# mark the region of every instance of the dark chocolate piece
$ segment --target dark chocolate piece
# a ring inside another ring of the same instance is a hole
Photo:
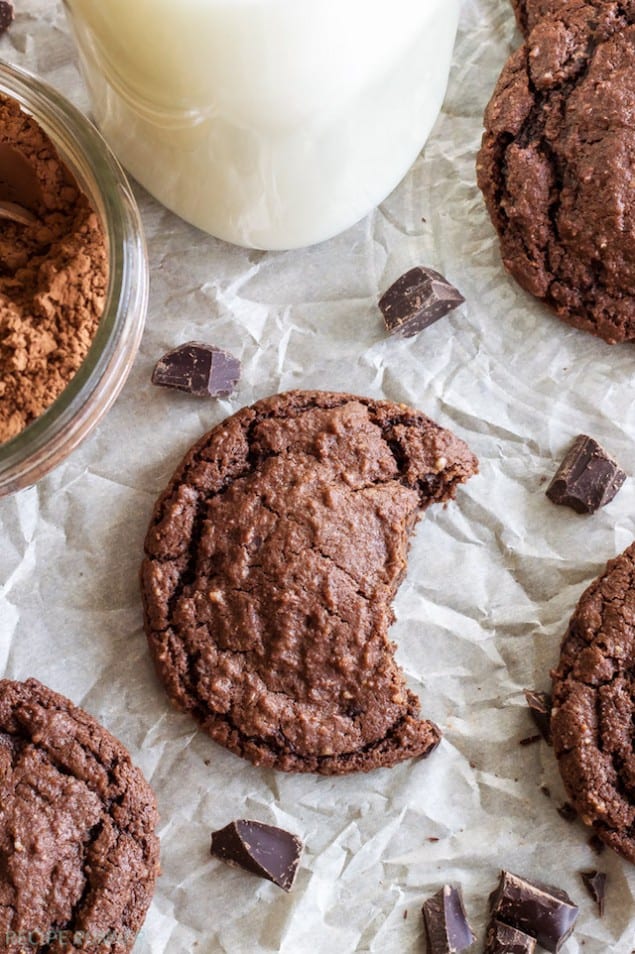
[[[565,892],[557,888],[538,882],[533,882],[506,871],[502,871],[498,887],[492,896],[492,917],[536,938],[539,944],[548,951],[557,952],[572,933],[579,909]]]
[[[612,500],[626,479],[626,475],[612,457],[592,438],[586,435],[579,435],[566,455],[547,489],[546,494],[552,502],[568,506],[579,513],[592,513],[608,503]]]
[[[227,863],[244,869],[261,877],[271,881],[288,892],[292,886],[296,875],[303,846],[299,838],[283,829],[247,819],[240,819],[232,822],[222,829],[212,833],[211,854]]]
[[[152,384],[177,389],[198,396],[206,396],[217,397],[227,395],[233,391],[240,376],[240,362],[231,354],[217,347],[196,341],[190,341],[168,352],[157,362],[152,375]]]
[[[547,743],[551,745],[551,732],[550,721],[552,701],[551,697],[548,693],[529,689],[524,689],[525,698],[534,722]]]
[[[461,889],[445,884],[436,894],[423,903],[422,909],[428,944],[428,954],[453,954],[464,950],[473,943],[475,937],[468,923],[463,903]]]
[[[489,925],[487,930],[484,954],[534,954],[536,945],[535,938],[509,925],[497,920],[492,920]]]
[[[580,872],[581,878],[591,897],[597,903],[598,907],[599,916],[603,917],[604,909],[607,875],[603,872],[594,870]]]
[[[390,334],[397,334],[403,337],[411,337],[435,322],[466,300],[440,273],[432,269],[423,267],[414,267],[395,281],[379,300],[379,307],[383,314],[386,327]]]
[[[531,736],[525,737],[519,740],[519,744],[522,746],[527,746],[535,743],[540,741],[542,737],[539,733]]]
[[[12,3],[7,0],[0,0],[0,34],[5,32],[14,19],[14,7]]]

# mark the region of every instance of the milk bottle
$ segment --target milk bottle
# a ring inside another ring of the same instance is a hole
[[[458,17],[458,0],[65,0],[97,124],[128,171],[163,204],[201,229],[235,244],[262,249],[281,249],[313,244],[346,229],[383,200],[404,176],[421,149],[438,114],[444,96]]]

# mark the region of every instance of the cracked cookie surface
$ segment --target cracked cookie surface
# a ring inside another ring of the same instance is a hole
[[[408,535],[423,508],[453,497],[457,486],[477,470],[477,462],[464,443],[419,412],[402,405],[328,392],[296,391],[267,398],[236,413],[204,436],[189,452],[157,504],[146,540],[142,577],[146,630],[156,667],[173,702],[193,715],[214,740],[257,764],[285,770],[336,774],[371,769],[429,753],[438,743],[441,734],[433,723],[419,718],[419,699],[407,688],[386,633],[394,617],[389,605],[405,572]]]
[[[583,594],[572,618],[562,646],[558,667],[553,672],[553,705],[551,719],[553,742],[561,773],[570,798],[583,821],[592,826],[601,839],[629,860],[635,862],[635,587],[635,543],[609,563],[603,575],[593,582]]]
[[[526,37],[540,20],[544,17],[555,13],[562,7],[566,0],[510,0],[519,30]]]
[[[611,343],[635,339],[635,191],[632,187],[632,168],[635,155],[635,128],[631,119],[635,97],[635,2],[567,0],[553,15],[540,18],[524,44],[507,61],[485,113],[483,139],[477,162],[477,178],[499,238],[504,265],[523,288],[553,308],[558,317]]]
[[[25,950],[50,954],[97,949],[104,954],[126,954],[131,951],[152,895],[158,868],[157,810],[151,789],[133,764],[126,749],[88,714],[35,680],[23,682],[0,680],[0,937],[6,954],[22,954]]]

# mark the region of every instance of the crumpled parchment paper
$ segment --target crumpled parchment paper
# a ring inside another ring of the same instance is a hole
[[[460,883],[481,950],[488,899],[501,867],[558,884],[580,904],[580,918],[565,954],[628,954],[634,947],[634,869],[610,851],[594,856],[581,822],[567,823],[556,811],[565,798],[552,751],[543,742],[521,747],[519,740],[535,732],[524,702],[522,687],[547,688],[565,625],[582,590],[633,537],[635,483],[631,477],[611,504],[589,518],[551,505],[543,491],[574,436],[585,431],[600,441],[629,473],[635,473],[634,347],[608,345],[561,323],[506,277],[475,180],[474,164],[484,108],[507,53],[520,41],[507,0],[465,0],[445,108],[413,170],[379,210],[333,241],[302,251],[261,253],[228,246],[188,226],[136,187],[147,236],[152,271],[150,308],[142,347],[123,394],[95,434],[61,467],[33,488],[0,502],[0,665],[9,678],[35,676],[89,710],[125,743],[155,789],[161,811],[162,876],[134,954],[256,954],[275,951],[285,954],[409,954],[425,950],[420,905],[445,882]],[[340,389],[412,403],[465,438],[481,460],[481,471],[446,509],[430,510],[415,532],[407,575],[395,602],[397,656],[425,712],[444,729],[444,742],[429,759],[350,778],[294,776],[256,768],[218,747],[169,704],[152,670],[143,633],[137,577],[144,535],[154,501],[190,442],[224,416],[262,396],[291,387]],[[86,111],[88,105],[60,0],[19,0],[15,23],[0,40],[0,57],[38,73]],[[301,870],[291,895],[209,857],[209,833],[236,817],[252,817],[293,829],[306,843]],[[446,274],[468,299],[465,305],[415,338],[403,342],[386,337],[375,301],[388,284],[413,264],[427,264]],[[244,377],[232,399],[206,402],[151,387],[151,368],[163,351],[191,338],[206,339],[242,357]],[[589,867],[608,872],[606,911],[601,921],[578,876]]]

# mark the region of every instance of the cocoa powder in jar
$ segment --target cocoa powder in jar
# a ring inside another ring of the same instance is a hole
[[[34,212],[34,221],[25,225],[0,218],[0,444],[17,435],[53,403],[80,367],[94,338],[104,307],[108,275],[107,245],[99,218],[47,136],[32,117],[24,113],[16,101],[0,93],[0,198],[9,198]]]

